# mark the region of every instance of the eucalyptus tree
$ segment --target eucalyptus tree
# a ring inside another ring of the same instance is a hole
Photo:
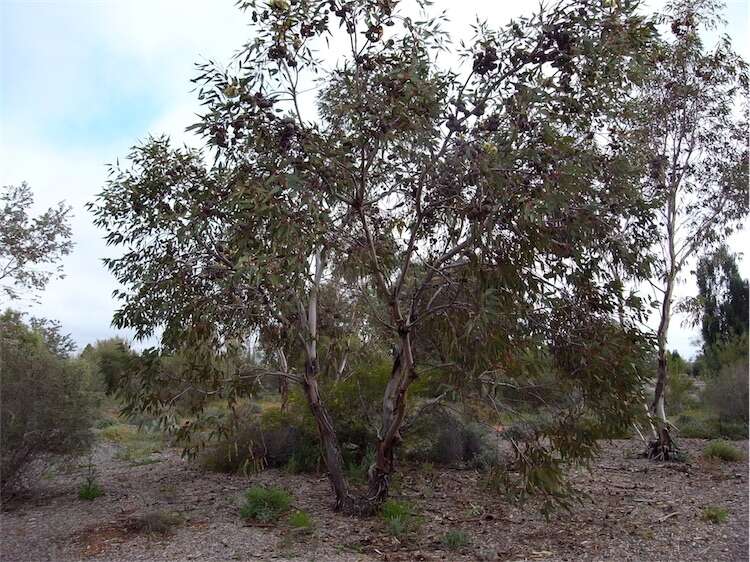
[[[675,286],[684,267],[699,250],[717,245],[738,226],[747,214],[748,155],[747,100],[748,87],[747,64],[732,49],[729,39],[723,36],[713,50],[705,48],[701,36],[702,32],[714,30],[721,21],[719,16],[721,4],[712,0],[691,1],[679,0],[669,4],[661,20],[670,27],[671,39],[663,42],[640,101],[642,122],[649,140],[653,156],[650,165],[651,185],[654,190],[654,202],[658,205],[659,249],[656,269],[660,311],[657,333],[658,365],[652,412],[657,417],[658,433],[649,447],[650,456],[661,459],[669,457],[673,451],[665,405],[665,391],[667,380],[667,341],[673,310]]]
[[[111,244],[127,246],[124,256],[106,262],[125,288],[115,322],[147,337],[162,327],[162,348],[204,341],[219,350],[230,337],[272,325],[289,329],[303,368],[262,366],[229,378],[197,374],[194,383],[204,394],[221,393],[234,401],[243,377],[269,374],[300,383],[316,422],[337,509],[370,514],[387,495],[406,410],[408,390],[420,374],[420,353],[429,354],[428,331],[442,330],[437,347],[466,377],[484,373],[499,377],[507,354],[527,344],[550,358],[546,364],[576,392],[532,448],[516,447],[520,463],[542,460],[555,467],[593,454],[599,435],[629,425],[643,373],[634,358],[642,348],[639,298],[625,298],[622,324],[612,318],[622,301],[622,285],[611,276],[614,262],[625,279],[648,275],[649,212],[640,192],[640,144],[617,121],[641,76],[643,56],[654,31],[631,7],[593,1],[559,2],[495,31],[480,23],[469,46],[451,46],[437,16],[415,20],[392,0],[240,2],[251,19],[252,38],[229,70],[203,64],[197,79],[206,112],[192,128],[205,137],[206,151],[171,148],[167,139],[152,139],[132,150],[129,168],[114,168],[111,180],[92,207]],[[349,489],[335,426],[320,394],[320,296],[324,284],[340,292],[357,290],[365,324],[394,351],[391,375],[383,393],[380,424],[366,493],[360,497]],[[525,483],[542,489],[550,478],[529,468]],[[156,408],[147,379],[138,392],[141,406]],[[439,62],[453,48],[459,53],[456,71]],[[470,365],[469,345],[482,351]]]
[[[69,224],[70,208],[62,202],[35,217],[31,217],[30,212],[33,205],[33,193],[27,183],[15,186],[3,186],[0,192],[0,292],[11,301],[20,298],[25,294],[41,291],[55,275],[62,277],[61,259],[72,250],[71,231]]]

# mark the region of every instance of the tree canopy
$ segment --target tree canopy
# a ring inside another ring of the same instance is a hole
[[[641,187],[648,154],[641,138],[630,130],[632,99],[642,82],[655,28],[629,6],[590,1],[558,2],[495,31],[480,23],[469,45],[452,46],[437,17],[411,18],[400,4],[385,0],[240,3],[251,20],[251,37],[230,69],[204,64],[196,81],[206,111],[192,128],[205,138],[205,150],[172,147],[167,138],[150,139],[132,150],[127,166],[113,168],[110,181],[91,207],[110,244],[124,246],[124,255],[105,262],[124,287],[114,324],[134,328],[140,338],[160,332],[163,351],[188,347],[218,354],[251,334],[270,329],[293,345],[298,361],[283,368],[266,364],[233,373],[194,369],[189,384],[200,393],[236,399],[248,377],[266,374],[300,383],[316,421],[338,508],[368,513],[386,497],[405,416],[408,390],[430,364],[474,385],[502,385],[535,373],[551,374],[560,394],[529,443],[515,443],[524,486],[559,496],[559,470],[565,463],[589,459],[599,437],[631,424],[645,373],[641,359],[647,338],[640,327],[644,312],[641,298],[625,290],[625,282],[648,277],[653,229],[651,207]],[[362,346],[370,337],[391,351],[392,371],[385,388],[367,494],[353,498],[344,477],[336,429],[319,391],[321,330],[326,326],[339,342],[345,332]],[[324,291],[331,291],[355,320],[344,323],[334,308],[322,307]],[[145,383],[133,404],[163,407]],[[458,51],[457,68],[445,67],[440,56],[451,49]],[[327,45],[342,47],[332,56]]]

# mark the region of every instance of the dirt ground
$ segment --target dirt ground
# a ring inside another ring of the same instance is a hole
[[[518,507],[485,490],[478,472],[435,469],[426,474],[406,469],[399,483],[397,497],[409,501],[421,511],[422,525],[402,542],[389,536],[378,519],[358,520],[331,512],[329,489],[325,476],[291,475],[273,470],[248,477],[200,472],[171,449],[154,455],[151,463],[138,465],[115,459],[116,445],[102,444],[97,448],[94,460],[105,495],[89,502],[77,499],[78,488],[83,479],[82,471],[60,472],[40,482],[32,496],[8,506],[0,516],[2,562],[181,560],[222,561],[236,560],[321,561],[503,560],[584,561],[739,561],[748,559],[748,461],[733,463],[708,462],[700,458],[703,440],[681,440],[692,461],[687,464],[656,464],[637,457],[642,443],[622,440],[604,444],[604,453],[589,472],[583,470],[573,475],[575,482],[589,497],[570,511],[555,513],[547,522],[532,505]],[[300,535],[284,524],[251,527],[240,519],[237,508],[243,491],[253,483],[281,485],[295,495],[294,507],[308,511],[314,519],[313,533]],[[183,522],[166,535],[137,532],[132,523],[137,516],[156,511],[179,513]],[[440,539],[450,530],[464,530],[471,543],[456,551],[447,550]],[[727,509],[729,518],[723,525],[704,521],[701,512],[709,505]],[[747,453],[747,442],[735,443]]]

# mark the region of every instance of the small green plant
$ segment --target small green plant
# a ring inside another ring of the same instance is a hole
[[[85,481],[79,488],[78,497],[83,500],[91,501],[103,495],[103,491],[96,481],[96,471],[91,458],[89,456]]]
[[[702,519],[710,522],[714,524],[718,524],[726,522],[728,518],[728,511],[724,508],[712,506],[708,506],[702,510]]]
[[[262,486],[254,486],[247,491],[245,498],[245,502],[240,509],[240,514],[242,518],[256,520],[264,523],[278,520],[289,508],[293,498],[287,491],[276,487],[267,488]]]
[[[742,452],[726,441],[722,440],[716,440],[708,443],[704,449],[703,454],[704,457],[710,459],[716,459],[733,462],[741,460],[743,456]]]
[[[388,500],[382,506],[380,510],[380,515],[384,522],[387,532],[395,537],[400,537],[417,527],[419,523],[419,519],[414,512],[413,508],[407,503],[394,500]]]
[[[312,529],[313,524],[311,516],[306,511],[298,510],[292,513],[289,517],[289,524],[294,530],[303,533],[309,533]]]
[[[468,536],[465,532],[458,530],[454,530],[446,533],[443,538],[442,542],[448,549],[453,550],[457,550],[468,545],[470,541],[469,540]]]

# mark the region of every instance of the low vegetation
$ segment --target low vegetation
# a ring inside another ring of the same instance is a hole
[[[453,530],[446,533],[443,537],[441,542],[450,550],[458,550],[469,545],[470,541],[468,535],[464,531],[458,530]]]
[[[91,426],[96,404],[95,382],[83,362],[52,351],[44,334],[25,323],[21,315],[10,311],[0,315],[0,357],[2,361],[2,389],[0,397],[0,494],[6,499],[33,482],[39,477],[51,459],[61,456],[78,455],[87,451],[93,440]]]
[[[380,509],[379,514],[384,524],[386,532],[397,538],[402,538],[410,532],[416,530],[419,526],[421,522],[420,518],[410,504],[392,499],[384,502]]]
[[[292,529],[301,533],[308,533],[312,531],[313,525],[313,521],[311,517],[307,512],[300,510],[296,510],[289,515],[288,522]]]
[[[730,462],[735,462],[741,460],[744,456],[742,452],[731,444],[723,440],[716,440],[708,443],[703,450],[703,457],[709,459],[715,459]]]
[[[245,519],[254,520],[263,523],[267,523],[276,521],[289,510],[293,500],[292,496],[284,489],[276,487],[253,486],[246,492],[244,502],[240,509],[240,516]]]
[[[709,522],[716,524],[720,524],[726,522],[728,518],[728,511],[724,508],[712,506],[708,506],[703,509],[702,514],[702,519]]]

